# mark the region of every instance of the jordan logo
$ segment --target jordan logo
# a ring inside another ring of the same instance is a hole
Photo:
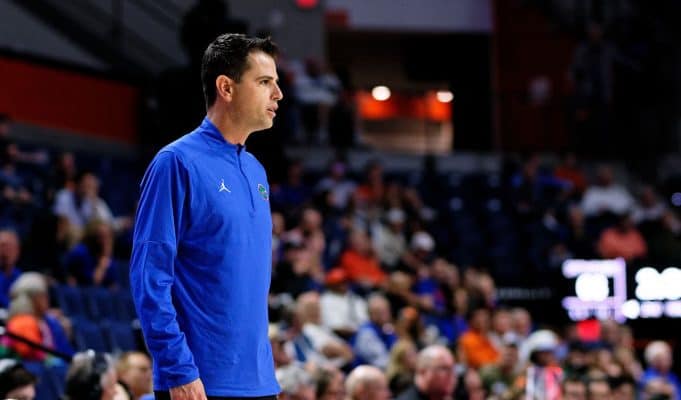
[[[225,186],[224,179],[222,179],[221,182],[219,189],[219,192],[221,192],[225,191],[229,193],[231,193],[231,191]]]

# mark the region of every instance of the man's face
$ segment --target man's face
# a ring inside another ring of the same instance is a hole
[[[427,394],[439,397],[443,397],[450,396],[454,391],[456,384],[456,378],[454,368],[454,361],[451,355],[442,353],[438,356],[425,370],[421,372],[424,376],[425,386],[424,390]]]
[[[29,400],[33,400],[36,396],[35,385],[30,384],[28,385],[22,386],[18,388],[14,389],[7,393],[6,398],[11,399]]]
[[[586,400],[586,388],[584,384],[580,382],[573,382],[569,381],[565,382],[563,390],[564,391],[563,396],[563,400]]]
[[[612,397],[610,388],[607,382],[603,381],[596,381],[589,383],[589,391],[588,389],[589,394],[588,399],[591,400],[610,400]]]
[[[14,266],[19,258],[20,248],[18,239],[16,235],[10,232],[0,232],[0,268],[9,267]]]
[[[257,51],[249,54],[247,60],[247,68],[242,75],[240,81],[235,83],[232,98],[232,104],[238,123],[251,132],[271,128],[276,114],[277,102],[282,99],[283,95],[277,83],[278,77],[274,59],[270,56],[263,52]]]
[[[142,354],[133,354],[128,359],[128,366],[126,370],[122,372],[120,378],[131,390],[135,394],[140,394],[151,393],[152,389],[152,371],[150,359]]]
[[[385,377],[382,377],[368,386],[366,393],[366,400],[386,400],[390,399],[391,395],[388,384]]]

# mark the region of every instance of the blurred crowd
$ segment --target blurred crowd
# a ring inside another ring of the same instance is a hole
[[[673,351],[666,342],[656,341],[636,347],[632,330],[611,320],[601,321],[591,336],[582,335],[578,324],[557,325],[534,319],[526,309],[506,305],[497,298],[497,284],[553,282],[563,261],[570,258],[616,258],[672,263],[681,256],[680,223],[674,210],[649,183],[636,186],[621,184],[610,164],[587,170],[572,153],[556,161],[532,155],[521,160],[508,159],[497,174],[442,175],[431,157],[417,174],[389,171],[376,159],[359,170],[340,156],[330,162],[326,171],[308,171],[303,160],[289,160],[284,178],[271,184],[273,274],[270,298],[270,336],[283,398],[363,398],[498,399],[529,398],[648,399],[679,398],[681,386],[672,369]],[[0,297],[7,330],[58,352],[57,356],[7,336],[2,343],[4,358],[22,361],[0,369],[21,388],[36,382],[21,370],[22,363],[59,364],[59,354],[71,356],[78,350],[70,317],[53,294],[55,287],[102,287],[114,293],[126,289],[125,270],[115,266],[128,258],[134,209],[116,216],[100,189],[101,179],[97,172],[80,168],[78,155],[24,149],[6,135],[11,120],[3,118],[2,142],[2,227],[0,234]],[[150,392],[150,361],[143,353],[132,363],[126,353],[120,358],[118,372],[109,356],[78,352],[65,376],[65,393],[79,378],[80,359],[104,365],[96,369],[111,388],[102,391],[124,393],[129,369],[144,371],[145,386],[128,399]]]

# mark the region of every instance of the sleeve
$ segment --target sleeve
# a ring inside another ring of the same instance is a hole
[[[383,342],[381,340],[372,329],[365,329],[359,329],[356,339],[355,353],[370,364],[383,369],[387,366],[389,358],[389,353]]]
[[[161,152],[154,159],[146,172],[141,185],[141,193],[134,230],[133,245],[130,268],[131,289],[145,339],[153,359],[160,390],[172,388],[191,382],[200,376],[184,334],[180,329],[172,299],[172,291],[177,244],[180,240],[189,178],[186,170],[177,156],[171,152]]]

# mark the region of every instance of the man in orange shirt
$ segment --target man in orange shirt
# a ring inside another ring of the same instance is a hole
[[[379,286],[385,282],[386,276],[385,272],[381,268],[378,259],[372,247],[371,242],[367,234],[363,230],[356,229],[350,234],[349,243],[349,248],[342,253],[338,267],[344,270],[351,281],[360,285],[366,288],[371,288]]]
[[[467,320],[469,328],[459,339],[459,346],[458,353],[462,360],[468,367],[477,369],[484,365],[497,362],[499,358],[499,353],[492,343],[488,336],[490,328],[490,312],[487,308],[479,307],[469,311]]]

